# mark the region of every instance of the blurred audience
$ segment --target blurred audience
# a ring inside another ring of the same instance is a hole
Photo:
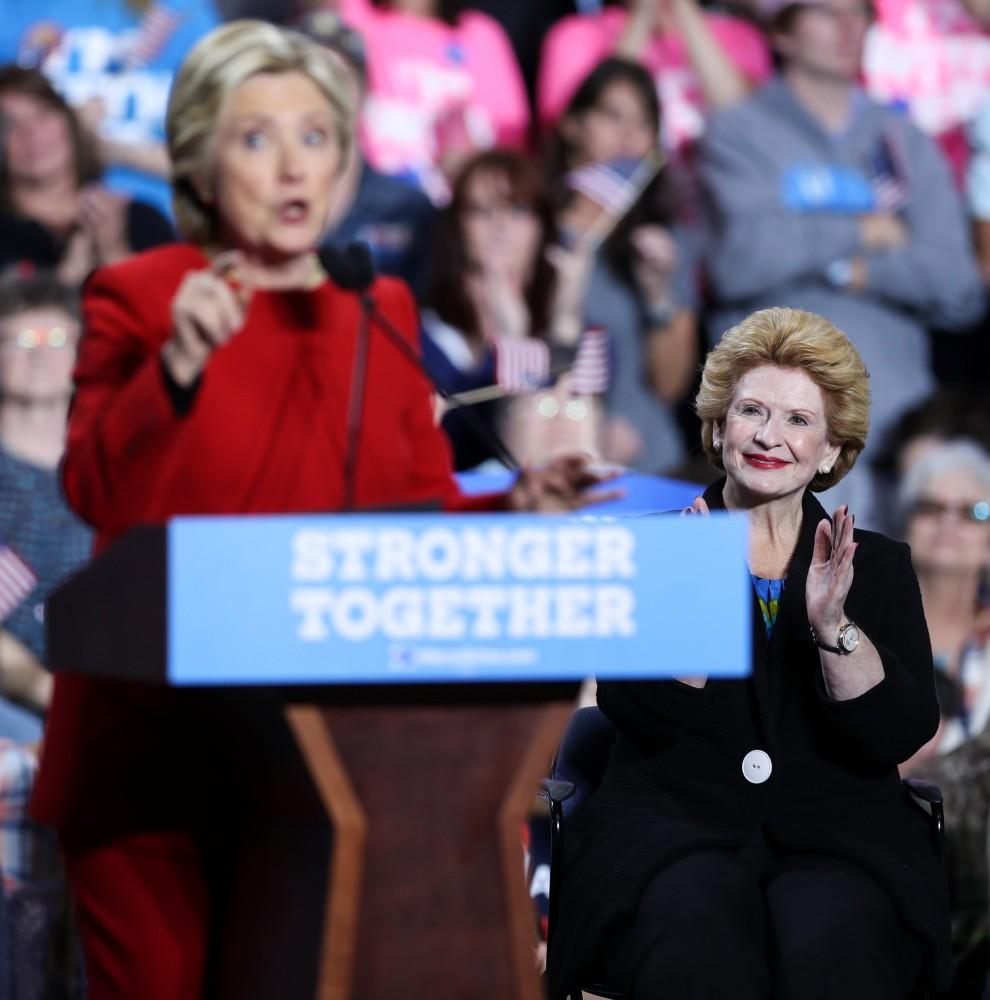
[[[30,269],[53,269],[64,284],[79,285],[95,267],[122,259],[134,251],[172,240],[171,224],[153,206],[106,188],[101,181],[102,171],[94,145],[69,106],[39,71],[8,65],[0,69],[0,267],[26,263]]]
[[[369,247],[377,272],[403,278],[421,298],[430,261],[431,241],[436,212],[428,197],[411,181],[385,174],[372,167],[360,150],[358,143],[354,143],[333,191],[328,232],[324,242],[339,248],[360,240]],[[345,25],[339,15],[331,11],[317,11],[303,17],[295,26],[339,57],[351,80],[355,107],[362,108],[367,91],[366,50],[361,36]]]
[[[967,159],[966,127],[979,112],[990,84],[990,36],[986,29],[989,6],[985,0],[875,0],[873,7],[875,19],[869,31],[864,53],[863,78],[867,92],[880,103],[889,103],[906,110],[917,125],[938,141],[952,166],[956,181],[962,183]]]
[[[3,896],[7,897],[8,922],[0,932],[0,996],[6,987],[11,998],[68,998],[76,954],[65,947],[68,915],[67,898],[52,832],[28,820],[26,805],[37,767],[37,748],[53,682],[45,666],[44,601],[58,583],[88,559],[92,534],[67,507],[57,469],[64,445],[66,416],[72,387],[71,374],[79,331],[78,302],[75,293],[45,275],[0,286],[0,547],[4,547],[5,581],[0,612],[0,870]],[[34,582],[11,591],[11,552]]]
[[[599,454],[599,404],[594,398],[605,386],[588,383],[572,371],[583,333],[581,316],[589,261],[582,254],[551,246],[553,231],[552,207],[534,166],[521,154],[507,150],[492,150],[473,157],[456,182],[451,203],[441,216],[433,253],[435,270],[423,319],[423,358],[435,382],[448,392],[457,393],[499,385],[506,397],[472,405],[472,415],[455,408],[445,414],[443,425],[452,441],[457,469],[468,469],[500,456],[491,439],[492,431],[505,439],[511,452],[522,462],[542,461],[569,449]]]
[[[715,117],[703,142],[702,171],[713,210],[717,241],[709,267],[716,307],[710,327],[712,341],[750,310],[781,303],[823,314],[851,336],[871,373],[873,438],[881,438],[902,412],[934,388],[926,325],[965,329],[983,314],[983,294],[962,207],[944,161],[934,143],[904,117],[869,100],[858,87],[862,46],[871,16],[864,0],[774,0],[771,22],[773,42],[782,62],[782,73],[744,104]],[[865,470],[846,479],[840,496],[868,526],[876,519],[870,477]]]
[[[609,416],[604,454],[612,461],[649,473],[668,470],[682,462],[684,447],[673,409],[692,387],[698,360],[693,241],[687,231],[675,224],[676,192],[665,167],[655,173],[662,114],[653,81],[642,65],[612,56],[598,65],[576,90],[557,126],[550,164],[551,189],[559,195],[558,221],[564,241],[573,245],[603,236],[589,280],[584,312],[585,324],[608,329],[613,367],[606,403]],[[646,184],[640,192],[637,177]]]
[[[530,115],[522,76],[508,39],[499,24],[483,13],[465,9],[461,0],[331,0],[345,21],[362,35],[367,46],[368,92],[361,120],[361,146],[372,165],[383,172],[412,178],[438,203],[448,199],[451,180],[473,153],[494,146],[523,147],[527,141]]]
[[[935,781],[942,790],[946,812],[945,870],[950,888],[955,976],[949,996],[954,1000],[983,1000],[990,985],[990,894],[988,890],[988,840],[990,812],[990,610],[987,591],[987,573],[990,562],[990,458],[985,450],[968,441],[938,445],[919,459],[906,476],[902,488],[907,537],[918,576],[937,667],[942,723],[934,740],[901,768]]]
[[[42,70],[99,139],[98,157],[108,166],[106,183],[111,190],[148,202],[167,215],[171,213],[168,158],[164,149],[164,113],[173,73],[192,44],[218,22],[212,0],[34,0],[30,3],[5,3],[3,9],[3,31],[0,35],[0,61]]]
[[[652,76],[664,109],[664,145],[674,151],[702,135],[708,111],[732,106],[745,97],[751,86],[768,78],[771,67],[767,43],[758,28],[735,17],[703,11],[697,0],[628,0],[624,7],[608,7],[596,13],[574,15],[559,22],[547,35],[541,60],[537,99],[540,122],[550,126],[566,108],[579,84],[600,61],[612,55],[640,62]]]

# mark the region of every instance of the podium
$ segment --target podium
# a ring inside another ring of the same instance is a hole
[[[735,519],[641,519],[637,524],[577,524],[567,519],[489,515],[349,516],[192,518],[136,529],[61,587],[47,604],[50,658],[58,671],[171,689],[210,723],[217,761],[247,789],[231,835],[236,862],[229,866],[216,950],[213,995],[240,1000],[383,1000],[396,997],[538,999],[543,991],[535,966],[536,914],[525,883],[521,830],[571,711],[581,678],[592,673],[639,677],[691,672],[739,676],[748,672],[749,619],[744,530]],[[692,581],[704,579],[708,608],[715,588],[730,594],[720,627],[693,638],[683,630]],[[668,661],[656,655],[663,635],[672,654]],[[667,586],[657,568],[666,567],[679,579]]]

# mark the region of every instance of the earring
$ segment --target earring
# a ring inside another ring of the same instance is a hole
[[[713,450],[717,452],[721,450],[722,444],[720,440],[713,439],[712,444]]]
[[[826,466],[819,469],[819,473],[822,475],[827,475],[831,472],[832,466]]]

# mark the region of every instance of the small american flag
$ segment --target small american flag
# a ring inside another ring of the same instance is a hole
[[[35,587],[38,582],[32,568],[0,537],[0,622],[4,621],[22,602]]]
[[[602,326],[586,328],[579,341],[574,364],[571,370],[573,392],[582,395],[592,395],[605,392],[609,384],[610,370],[608,333]]]
[[[550,371],[550,351],[546,342],[541,339],[532,337],[503,337],[492,337],[496,358],[496,383],[507,392],[511,393],[531,391],[548,381]]]
[[[158,0],[145,14],[138,29],[137,35],[126,54],[123,66],[123,70],[134,70],[148,65],[161,53],[174,33],[181,21],[181,15]]]
[[[871,181],[876,211],[893,214],[905,208],[910,199],[909,168],[907,157],[900,138],[895,129],[889,127],[882,137],[880,146],[873,160]]]

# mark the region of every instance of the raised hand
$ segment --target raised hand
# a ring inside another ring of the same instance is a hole
[[[617,476],[619,472],[603,472],[592,469],[587,456],[578,454],[561,455],[539,468],[523,468],[508,497],[508,504],[511,509],[521,512],[567,512],[621,497],[625,491],[616,488],[591,491],[594,487],[601,486]]]
[[[842,622],[845,602],[854,577],[853,559],[857,546],[853,539],[854,515],[849,514],[848,506],[841,506],[834,512],[832,524],[825,518],[817,525],[814,543],[813,556],[806,583],[806,604],[809,622],[818,635],[831,643]]]
[[[233,251],[218,256],[207,269],[191,272],[184,277],[171,305],[173,333],[162,349],[162,361],[179,386],[189,387],[203,371],[213,351],[230,341],[243,326],[252,290],[241,270],[242,258],[239,252]]]
[[[83,231],[89,235],[99,264],[103,265],[113,263],[126,257],[130,252],[127,228],[127,211],[129,199],[98,184],[92,184],[83,189],[80,195],[78,222]]]

